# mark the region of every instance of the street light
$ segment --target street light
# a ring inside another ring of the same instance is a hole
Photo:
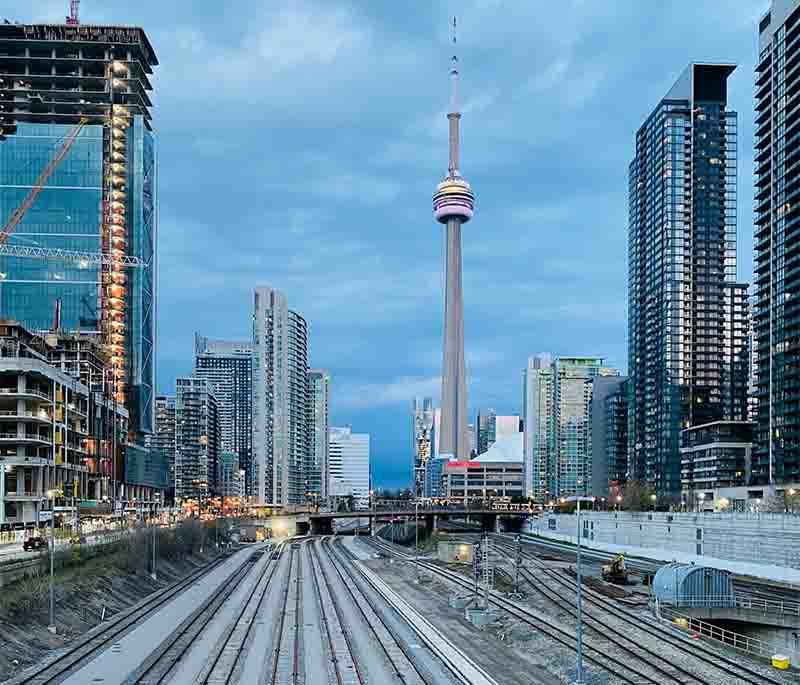
[[[621,495],[617,495],[616,498],[616,502],[617,512],[619,512],[622,500],[623,499]]]
[[[578,496],[568,497],[566,501],[577,502],[577,552],[576,575],[577,639],[576,675],[576,679],[572,685],[585,685],[583,678],[583,670],[582,653],[583,649],[582,638],[582,587],[581,564],[581,502],[595,502],[595,497]]]
[[[657,495],[655,494],[651,494],[650,497],[651,500],[653,505],[653,510],[655,513],[656,509]]]

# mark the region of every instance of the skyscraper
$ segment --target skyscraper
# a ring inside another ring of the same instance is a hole
[[[370,477],[370,434],[356,434],[348,427],[330,427],[330,433],[329,492],[331,496],[347,497],[352,496],[354,507],[359,508],[366,508],[369,503]]]
[[[552,492],[548,477],[554,470],[550,460],[553,455],[548,443],[551,437],[553,376],[551,364],[552,360],[548,353],[529,357],[526,369],[523,372],[523,419],[524,425],[523,456],[523,481],[525,496],[531,498],[540,503],[548,501],[555,496],[554,485]]]
[[[311,446],[306,466],[306,487],[309,498],[324,502],[327,498],[329,446],[330,410],[330,390],[331,376],[327,370],[317,369],[311,369],[308,374],[309,382]]]
[[[254,290],[253,327],[253,455],[255,467],[255,496],[258,503],[282,506],[305,503],[305,479],[304,468],[311,446],[308,369],[308,335],[306,320],[296,312],[289,310],[286,295],[265,285]]]
[[[175,422],[176,430],[175,485],[175,497],[183,499],[187,498],[199,500],[214,494],[219,494],[219,464],[221,441],[220,421],[218,404],[210,383],[205,379],[192,377],[176,379]]]
[[[431,398],[414,398],[412,405],[412,442],[413,458],[414,492],[417,497],[428,496],[426,490],[426,470],[429,462],[432,457],[432,446],[434,418],[433,402]]]
[[[233,341],[213,340],[195,333],[195,377],[204,378],[211,384],[219,406],[222,441],[222,449],[227,452],[235,452],[238,456],[238,467],[245,471],[245,494],[252,495],[253,488],[252,437],[252,406],[253,348],[252,343]]]
[[[155,423],[155,431],[151,440],[151,448],[161,456],[161,460],[168,464],[168,473],[169,491],[174,497],[175,479],[176,432],[176,396],[157,396],[156,400]]]
[[[773,0],[771,7],[759,24],[759,57],[755,72],[755,306],[754,311],[757,348],[757,427],[754,438],[751,479],[753,484],[773,484],[800,482],[800,386],[797,381],[797,370],[800,366],[800,348],[797,344],[796,323],[800,305],[800,274],[796,268],[800,215],[797,188],[800,171],[796,163],[797,147],[795,140],[796,109],[793,100],[799,75],[793,66],[800,52],[796,38],[800,25],[800,2],[796,0]]]
[[[609,497],[612,491],[617,493],[626,480],[628,439],[627,400],[626,376],[597,376],[592,381],[589,412],[590,418],[590,453],[592,476],[591,494],[596,497]]]
[[[447,116],[449,124],[449,155],[448,174],[438,185],[433,198],[434,217],[446,226],[446,249],[443,364],[442,385],[442,420],[440,442],[440,449],[443,456],[450,456],[460,459],[468,459],[470,451],[468,432],[466,378],[464,354],[464,338],[461,235],[462,225],[472,218],[474,209],[474,196],[470,186],[460,174],[459,165],[459,124],[460,116],[458,93],[458,60],[454,54],[451,64],[451,96],[449,112]],[[453,43],[455,47],[455,17],[453,23]]]
[[[158,60],[142,28],[113,26],[5,24],[0,25],[0,223],[0,270],[5,276],[0,288],[0,313],[37,331],[51,329],[56,307],[64,330],[90,332],[100,337],[110,359],[109,390],[130,413],[130,429],[138,438],[153,431],[156,279],[156,155],[150,115],[149,78]],[[53,256],[57,249],[72,251],[72,255]],[[125,268],[133,261],[142,268]]]
[[[592,381],[600,376],[616,376],[618,371],[603,365],[603,359],[598,357],[557,357],[552,360],[548,354],[530,357],[524,374],[523,395],[524,406],[523,475],[525,494],[539,502],[546,502],[556,498],[592,494],[591,430],[589,409],[592,392]]]
[[[629,449],[629,478],[645,482],[663,496],[680,493],[680,429],[721,419],[744,419],[746,411],[746,372],[747,285],[736,283],[736,234],[737,114],[727,108],[727,79],[735,67],[729,64],[703,64],[691,63],[637,132],[635,156],[629,167]]]

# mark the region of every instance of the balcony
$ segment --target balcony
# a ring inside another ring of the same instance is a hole
[[[30,442],[40,444],[49,445],[53,444],[51,440],[48,436],[35,433],[21,433],[23,434],[3,432],[4,433],[0,433],[0,443],[7,443],[11,442],[16,443]]]
[[[46,424],[52,423],[52,418],[47,413],[39,412],[25,412],[21,413],[15,410],[0,410],[0,421],[34,421]]]
[[[27,398],[35,398],[52,404],[52,398],[39,390],[31,389],[20,390],[17,388],[0,388],[0,396]]]

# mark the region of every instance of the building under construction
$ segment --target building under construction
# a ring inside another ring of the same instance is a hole
[[[150,77],[158,59],[141,27],[79,25],[75,4],[66,25],[0,24],[0,289],[0,317],[16,320],[35,332],[54,328],[92,334],[100,340],[109,366],[104,378],[109,396],[130,413],[131,438],[139,443],[153,429],[154,394],[156,194],[156,153],[150,113]]]

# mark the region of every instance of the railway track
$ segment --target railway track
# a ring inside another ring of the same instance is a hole
[[[148,596],[146,599],[114,617],[99,630],[80,640],[66,651],[60,651],[55,660],[50,660],[33,670],[25,671],[24,680],[11,680],[12,683],[24,683],[28,685],[50,685],[61,681],[79,669],[140,624],[189,587],[223,563],[226,558],[220,558],[193,572],[181,580]]]
[[[555,623],[547,617],[511,601],[492,591],[490,595],[490,602],[520,622],[533,628],[553,641],[573,652],[577,651],[576,639],[574,634]],[[583,650],[585,661],[613,676],[621,683],[628,685],[661,685],[662,681],[658,680],[637,668],[630,666],[627,661],[609,654],[589,644],[584,643]],[[420,566],[461,589],[472,593],[474,587],[472,582],[461,574],[419,559]],[[398,556],[408,561],[412,561],[414,557],[397,550],[382,541],[371,538],[368,543],[383,552]]]
[[[343,631],[329,593],[327,603],[318,579],[322,576],[321,567],[317,565],[311,549],[313,545],[309,544],[305,547],[308,551],[308,563],[311,570],[311,576],[320,619],[325,637],[324,649],[328,658],[328,662],[337,685],[343,685],[348,682],[347,675],[351,673],[355,675],[356,682],[360,684],[364,682],[360,672],[352,656],[347,635]]]
[[[344,668],[351,666],[357,685],[367,685],[366,673],[356,656],[353,635],[348,631],[342,608],[331,587],[328,575],[323,566],[320,554],[315,545],[310,544],[311,556],[318,572],[314,577],[322,580],[322,585],[325,589],[325,595],[336,619],[335,623],[338,628],[338,632],[342,637],[342,641],[338,643],[332,639],[332,633],[328,632],[330,643],[331,651],[337,661],[337,682],[343,683],[342,676],[344,669],[339,667],[339,655],[344,655]],[[325,604],[318,581],[315,586],[317,590],[320,603],[323,607],[323,617],[327,613],[329,618],[325,619],[326,627],[330,628],[330,613],[325,610]]]
[[[294,569],[296,559],[295,554],[301,543],[292,543],[290,546],[289,567],[282,593],[282,599],[275,632],[277,643],[272,653],[271,670],[270,668],[271,678],[269,682],[273,685],[278,685],[291,677],[291,685],[298,685],[300,673],[297,667],[299,644],[299,616],[295,611],[293,631],[291,635],[287,636],[286,616],[288,612],[290,591],[293,577],[296,585],[298,581]]]
[[[433,681],[427,679],[425,675],[418,670],[412,658],[394,632],[390,630],[375,603],[361,591],[360,587],[351,585],[357,581],[348,574],[349,569],[343,570],[341,561],[331,549],[329,543],[325,541],[314,547],[321,562],[320,566],[330,588],[336,586],[341,596],[349,598],[351,605],[350,616],[360,618],[360,627],[359,636],[370,635],[375,639],[369,642],[375,645],[384,663],[397,681],[410,685],[432,685]],[[363,666],[361,670],[370,682],[370,670],[362,653]]]
[[[785,681],[776,679],[766,673],[729,658],[702,644],[690,642],[684,638],[650,624],[632,611],[619,607],[611,600],[603,597],[587,588],[583,594],[584,601],[583,618],[584,625],[595,633],[599,639],[606,639],[634,658],[647,661],[648,666],[663,674],[666,682],[684,683],[688,682],[705,683],[723,682],[731,677],[743,685],[782,685]],[[535,591],[577,620],[577,610],[574,603],[574,584],[530,554],[523,552],[523,558],[534,562],[540,574],[535,577],[528,569],[522,568],[521,575]],[[676,658],[689,657],[720,673],[724,680],[704,674],[699,674],[675,663]],[[678,653],[671,656],[662,648],[658,650],[646,646],[640,641],[647,636],[657,639],[661,645],[670,647]],[[495,537],[495,546],[509,558],[513,558],[514,548],[504,540],[498,541]],[[544,582],[545,578],[554,582],[558,589]]]
[[[340,540],[333,542],[326,540],[321,543],[327,551],[342,582],[380,645],[385,656],[390,663],[398,679],[406,685],[443,685],[442,679],[423,666],[398,631],[378,605],[383,602],[376,597],[372,588],[360,572],[353,566],[352,561],[355,557],[343,547]],[[463,682],[457,673],[441,662],[442,667],[448,672],[454,682],[459,683]]]
[[[268,564],[268,570],[254,586],[242,604],[215,647],[210,661],[194,682],[204,685],[230,685],[238,681],[241,663],[246,647],[251,640],[256,619],[263,609],[265,601],[280,563],[283,548],[282,544],[269,552],[271,558]]]
[[[125,681],[125,685],[160,685],[168,682],[173,676],[180,662],[192,647],[194,642],[215,617],[217,612],[245,578],[252,570],[257,560],[257,554],[252,554],[212,592],[210,596],[199,606],[163,641]]]

